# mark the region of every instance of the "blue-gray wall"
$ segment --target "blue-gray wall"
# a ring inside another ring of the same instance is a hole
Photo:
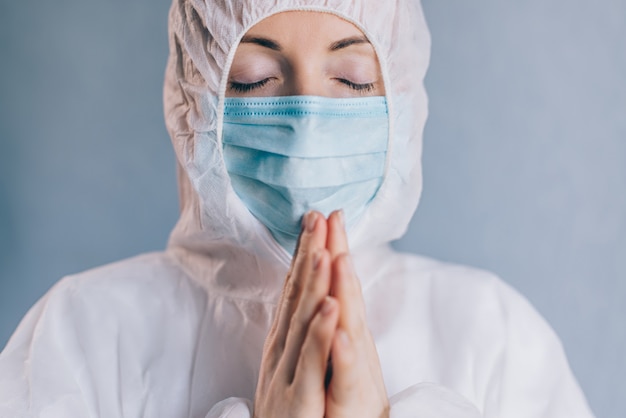
[[[447,260],[471,264],[495,271],[527,296],[560,334],[573,367],[598,417],[619,418],[625,417],[626,371],[626,191],[626,3],[622,0],[568,0],[509,2],[490,0],[475,2],[423,0],[433,37],[432,67],[426,80],[432,107],[425,140],[425,186],[422,203],[406,237],[396,246]],[[26,0],[0,3],[0,347],[4,345],[22,315],[60,276],[142,252],[162,248],[178,213],[173,156],[162,121],[161,86],[167,50],[166,27],[167,1],[128,0],[107,2],[64,0],[52,3]]]

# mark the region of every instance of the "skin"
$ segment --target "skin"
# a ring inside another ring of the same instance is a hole
[[[378,96],[385,94],[379,63],[374,49],[361,31],[352,24],[330,13],[308,12],[285,12],[268,17],[250,29],[244,36],[236,52],[231,66],[226,94],[230,97],[247,97],[309,95],[329,97],[345,97]]]
[[[327,219],[319,212],[310,212],[304,216],[303,227],[271,328],[264,345],[254,409],[254,418],[308,418],[389,417],[389,405],[376,348],[366,322],[365,307],[359,280],[353,271],[342,212],[336,210]],[[352,24],[329,13],[307,12],[286,12],[271,16],[250,29],[237,49],[229,76],[227,96],[246,97],[308,95],[331,97],[353,97],[383,95],[384,90],[379,63],[374,50],[361,31]]]
[[[285,283],[275,318],[264,346],[256,395],[254,417],[259,418],[308,418],[389,417],[389,405],[375,344],[367,326],[364,303],[359,280],[353,270],[341,211],[334,211],[326,220],[321,213],[311,212],[305,215],[298,247]],[[332,366],[332,378],[327,386],[324,381],[330,357]]]

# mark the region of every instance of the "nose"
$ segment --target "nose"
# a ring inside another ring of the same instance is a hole
[[[298,80],[294,84],[293,91],[291,95],[303,95],[320,96],[324,96],[324,93],[320,85],[313,80]]]
[[[285,95],[301,95],[322,96],[326,96],[323,71],[312,64],[311,60],[307,60],[300,65],[292,65],[289,83],[287,83],[287,91]]]

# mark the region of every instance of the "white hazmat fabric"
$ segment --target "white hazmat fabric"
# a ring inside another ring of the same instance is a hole
[[[29,311],[0,355],[0,417],[172,417],[251,418],[263,344],[272,319],[291,257],[250,213],[232,189],[222,156],[221,132],[224,95],[229,67],[240,39],[250,27],[272,14],[296,9],[334,13],[359,27],[375,47],[382,69],[390,115],[390,137],[384,183],[349,235],[355,267],[362,282],[369,326],[376,343],[390,400],[392,417],[579,418],[592,416],[556,335],[525,299],[491,273],[392,251],[389,242],[403,235],[420,198],[422,134],[427,114],[427,100],[423,82],[429,60],[430,37],[418,0],[371,1],[303,0],[174,0],[170,14],[170,51],[164,93],[166,122],[177,155],[182,215],[164,252],[147,254],[62,279]]]

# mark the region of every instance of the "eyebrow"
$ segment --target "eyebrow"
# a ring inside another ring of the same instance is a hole
[[[329,49],[331,52],[346,48],[353,45],[364,44],[370,44],[369,40],[363,36],[356,36],[343,39],[332,43],[329,47]],[[255,44],[277,51],[283,50],[279,43],[271,39],[262,37],[254,36],[244,36],[241,41],[241,43],[250,43]]]
[[[275,41],[268,38],[259,37],[253,36],[244,36],[241,41],[241,43],[250,43],[255,44],[277,51],[281,51],[282,49],[279,43]]]
[[[352,45],[363,44],[370,44],[369,40],[363,36],[358,36],[354,37],[350,37],[335,42],[330,45],[329,50],[332,51],[336,51],[348,47]]]

